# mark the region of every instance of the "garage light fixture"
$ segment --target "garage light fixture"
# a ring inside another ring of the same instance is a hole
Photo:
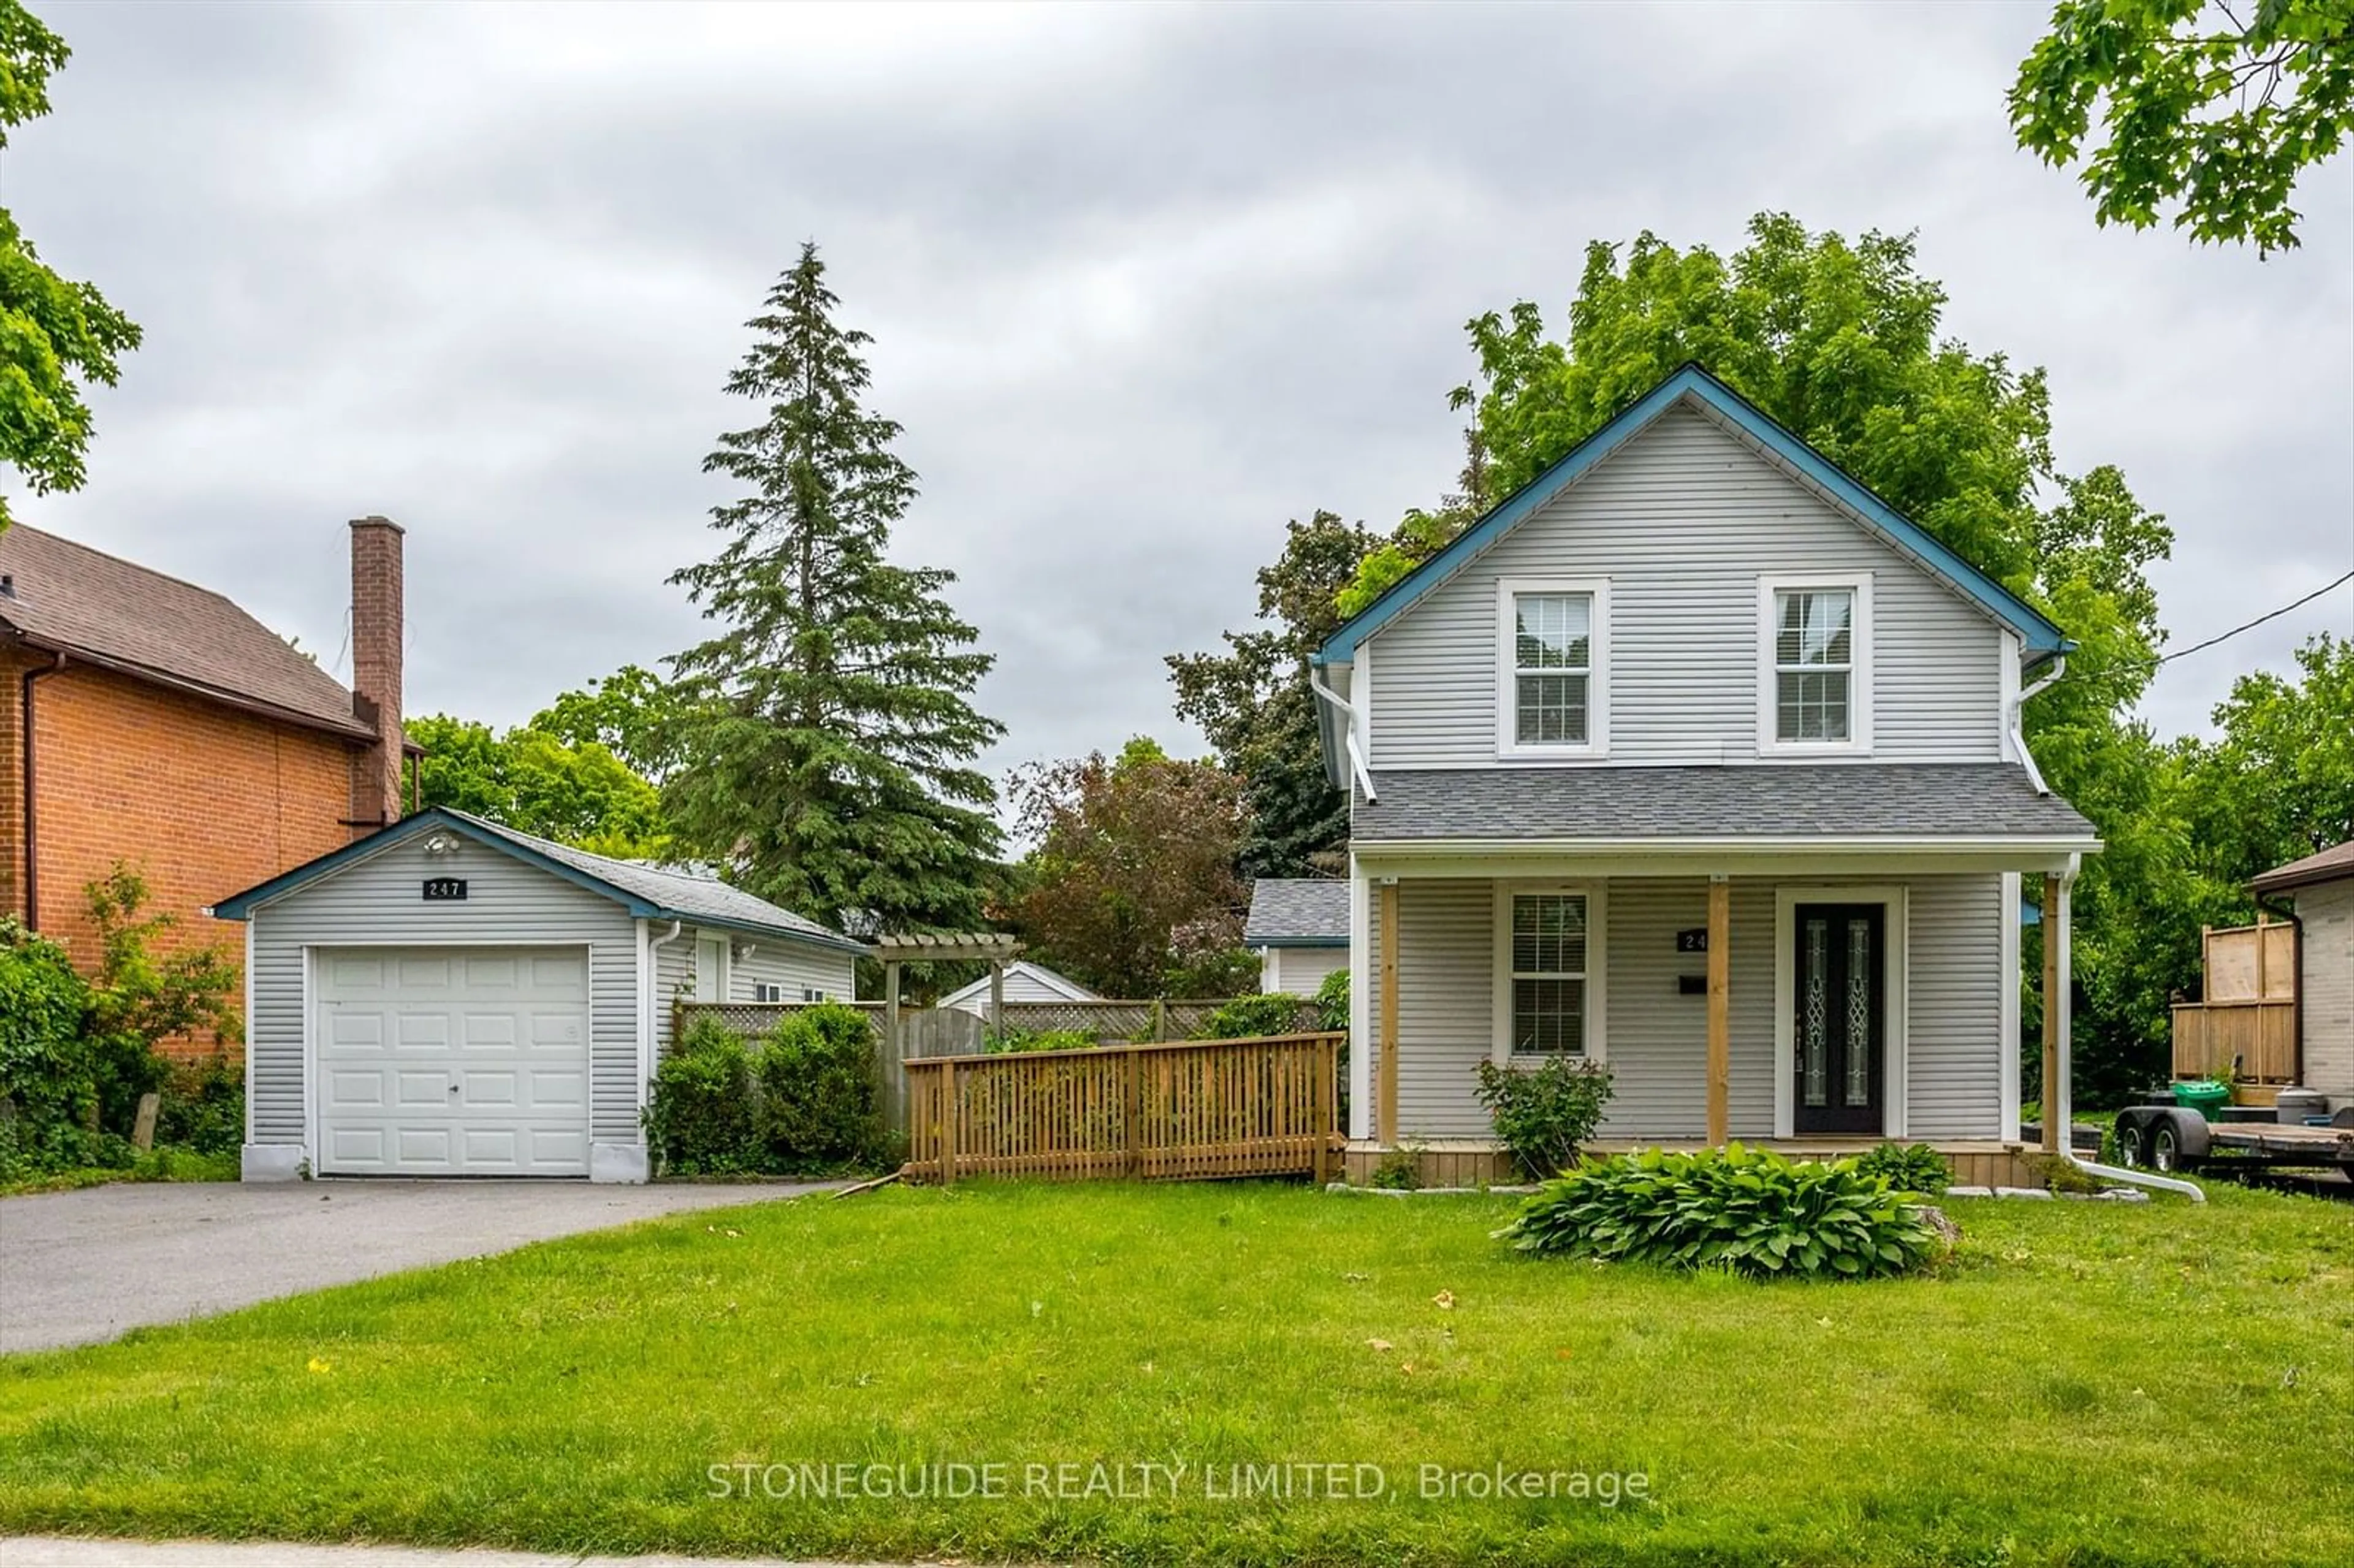
[[[437,830],[423,841],[422,849],[427,855],[436,857],[447,857],[457,853],[462,842],[456,834],[448,832]]]

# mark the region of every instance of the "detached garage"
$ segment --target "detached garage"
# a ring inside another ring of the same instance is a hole
[[[591,854],[437,807],[216,905],[214,916],[247,922],[247,1132],[241,1170],[249,1181],[320,1175],[569,1177],[636,1182],[649,1172],[640,1118],[653,1064],[668,1039],[672,1002],[683,997],[753,1002],[851,999],[861,945],[707,875]]]

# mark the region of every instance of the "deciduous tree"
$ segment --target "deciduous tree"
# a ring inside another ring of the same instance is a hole
[[[67,279],[42,262],[8,210],[0,207],[0,459],[14,466],[36,493],[79,489],[93,420],[82,393],[85,383],[116,384],[119,357],[138,346],[141,330],[89,283]],[[48,81],[71,55],[66,44],[16,0],[0,0],[0,149],[6,149],[9,132],[49,111]],[[0,532],[12,521],[4,497],[0,497]]]
[[[2082,162],[2081,180],[2094,198],[2097,221],[2149,228],[2171,207],[2174,224],[2201,241],[2253,241],[2262,255],[2296,245],[2299,214],[2289,205],[2299,175],[2339,150],[2354,120],[2354,0],[2061,0],[2047,32],[2022,63],[2007,101],[2019,143],[2057,167]],[[2095,111],[2103,136],[2094,145]]]
[[[1236,779],[1210,763],[1172,759],[1151,741],[1139,737],[1113,760],[1100,753],[1022,771],[1012,784],[1023,832],[1035,841],[1023,892],[1010,912],[1026,944],[1047,963],[1108,995],[1223,994],[1240,988],[1254,963],[1239,952],[1246,891],[1234,871],[1247,823],[1242,790]]]
[[[425,749],[419,770],[421,804],[450,806],[541,837],[621,858],[659,859],[671,851],[658,791],[602,745],[594,740],[574,745],[531,724],[498,733],[485,725],[438,714],[408,720],[407,736]]]

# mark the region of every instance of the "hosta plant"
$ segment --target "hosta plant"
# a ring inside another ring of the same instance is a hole
[[[1929,1145],[1884,1142],[1855,1158],[1855,1165],[1861,1173],[1886,1178],[1893,1191],[1934,1197],[1942,1196],[1951,1183],[1951,1170],[1945,1157]]]
[[[1689,1153],[1649,1151],[1593,1161],[1544,1184],[1500,1235],[1525,1252],[1691,1268],[1721,1267],[1758,1277],[1805,1276],[1862,1278],[1908,1273],[1933,1259],[1943,1246],[1916,1204],[1907,1202],[1884,1178],[1861,1171],[1855,1160],[1798,1161],[1735,1143],[1721,1150]]]

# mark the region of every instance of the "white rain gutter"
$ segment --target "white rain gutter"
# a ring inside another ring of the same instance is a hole
[[[2051,791],[2041,773],[2024,736],[2023,711],[2026,703],[2061,679],[2066,670],[2066,656],[2057,655],[2049,673],[2019,694],[2012,701],[2009,716],[2009,735],[2018,755],[2036,792],[2040,795],[2049,795]]]
[[[1333,705],[1347,720],[1344,729],[1344,749],[1352,775],[1362,789],[1368,802],[1376,802],[1378,798],[1368,767],[1359,747],[1356,735],[1356,712],[1350,703],[1340,696],[1321,681],[1317,668],[1310,666],[1309,676],[1311,691],[1319,697]]]

